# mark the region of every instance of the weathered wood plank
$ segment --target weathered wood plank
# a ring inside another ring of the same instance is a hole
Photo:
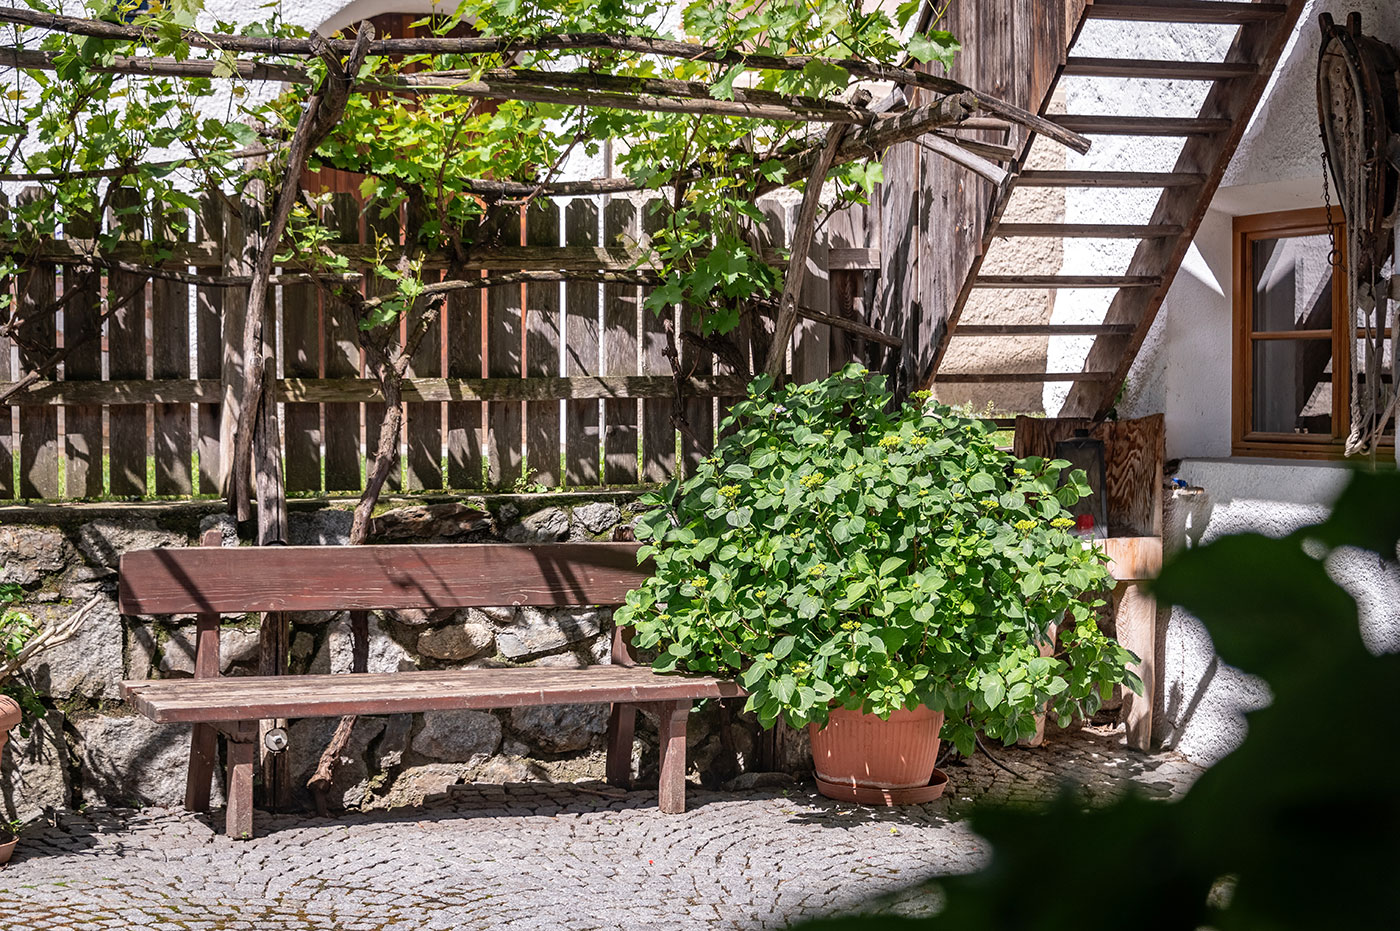
[[[151,320],[152,375],[156,378],[181,378],[190,377],[189,284],[158,279],[152,281]],[[164,495],[189,495],[194,489],[191,435],[191,408],[184,404],[159,404],[152,407],[155,494]],[[187,238],[188,232],[172,228],[153,230],[158,239],[174,242]],[[162,223],[158,216],[153,222]]]
[[[281,360],[284,375],[289,378],[316,379],[321,373],[320,355],[321,339],[320,311],[314,284],[299,284],[282,286]],[[320,406],[313,402],[291,402],[284,405],[284,436],[287,491],[296,492],[321,491],[322,431]]]
[[[638,352],[640,300],[638,287],[606,284],[603,293],[603,371],[608,376],[633,375],[639,372]],[[632,484],[638,481],[639,402],[632,400],[614,400],[604,403],[604,482],[608,484]],[[635,205],[624,199],[610,199],[604,206],[604,244],[634,243],[639,237],[639,219]]]
[[[559,282],[527,284],[525,291],[525,341],[524,356],[526,377],[556,377],[559,373],[561,307]],[[547,487],[561,485],[559,419],[560,404],[556,399],[526,403],[525,409],[527,466],[531,481]],[[535,201],[526,211],[526,245],[532,247],[553,247],[558,245],[560,216],[558,204],[552,201]]]
[[[56,342],[57,328],[54,304],[56,297],[56,266],[48,262],[35,263],[18,276],[18,317],[24,322],[18,327],[19,367],[24,373],[32,370],[51,352]],[[57,410],[21,408],[19,412],[19,495],[28,498],[54,498],[60,494]],[[38,190],[28,189],[20,195],[20,202],[39,199]]]
[[[1038,187],[1107,187],[1142,188],[1193,187],[1205,182],[1205,174],[1192,172],[1153,172],[1074,170],[1025,170],[1017,178],[1017,186]]]
[[[402,230],[397,210],[381,216],[381,206],[371,202],[365,210],[366,246],[372,246],[377,241],[398,244],[402,242]],[[367,402],[364,407],[365,427],[365,449],[371,463],[378,447],[385,408],[383,403]],[[401,488],[403,465],[401,457],[402,441],[402,424],[399,438],[393,445],[394,457],[383,489],[395,492]],[[365,296],[374,296],[391,293],[395,290],[393,283],[370,276],[365,281]],[[401,319],[398,324],[401,330],[402,323]]]
[[[1066,76],[1087,77],[1113,77],[1172,80],[1217,81],[1254,76],[1259,73],[1259,64],[1249,61],[1230,61],[1218,62],[1106,58],[1070,56],[1063,71]]]
[[[325,488],[328,492],[360,490],[362,486],[361,463],[362,408],[358,400],[325,403],[323,411]],[[320,303],[324,322],[324,374],[326,378],[355,378],[361,374],[361,351],[359,345],[359,331],[353,308],[343,302],[322,294]],[[360,238],[360,210],[352,194],[334,193],[327,208],[326,221],[339,242],[358,242]]]
[[[328,717],[346,714],[388,714],[443,710],[507,708],[555,704],[674,703],[678,714],[687,711],[693,698],[740,697],[746,694],[737,682],[705,676],[659,675],[646,666],[628,667],[603,664],[578,669],[516,668],[428,671],[380,674],[224,678],[216,680],[147,680],[123,682],[123,693],[140,711],[161,724],[272,717]],[[680,740],[667,755],[684,759],[684,717],[665,720],[666,735]]]
[[[660,399],[645,399],[641,406],[641,427],[643,440],[641,481],[657,483],[669,480],[675,469],[676,433],[672,420],[672,402]],[[644,287],[641,291],[641,371],[644,375],[659,376],[672,375],[672,366],[666,357],[667,343],[666,328],[675,326],[675,308],[668,306],[658,313],[646,307],[644,302],[651,289]],[[643,250],[649,248],[650,236],[663,227],[669,204],[654,198],[642,208]]]
[[[224,296],[222,288],[196,287],[195,292],[195,309],[196,347],[195,374],[198,379],[216,381],[220,378],[222,351],[222,323]],[[215,494],[219,493],[220,461],[219,431],[220,409],[217,396],[208,403],[198,404],[196,408],[197,447],[199,463],[199,493]],[[206,194],[200,201],[200,209],[196,218],[196,237],[215,239],[216,251],[223,234],[222,205],[218,197]],[[217,275],[222,271],[217,265],[196,267],[196,274]]]
[[[1269,2],[1232,2],[1228,0],[1098,0],[1087,7],[1086,14],[1089,18],[1107,20],[1170,23],[1197,23],[1230,24],[1264,21],[1282,14],[1287,10],[1286,4]]]
[[[448,469],[447,482],[449,489],[479,489],[483,482],[483,404],[478,400],[465,399],[462,392],[458,391],[447,402],[448,435],[447,440]],[[446,316],[447,364],[448,383],[459,383],[464,376],[479,379],[485,372],[483,353],[483,318],[486,295],[481,293],[463,292],[450,296],[445,309]]]
[[[0,405],[0,501],[13,499],[16,490],[14,479],[14,438],[13,433],[15,409],[7,403]],[[0,338],[0,378],[8,381],[15,377],[12,369],[10,340]],[[14,279],[0,277],[0,295],[14,299]],[[0,191],[0,222],[8,222],[9,214],[7,197]]]
[[[68,381],[100,381],[102,374],[101,357],[102,339],[93,337],[79,344],[80,336],[99,326],[101,274],[81,270],[73,266],[64,266],[62,273],[64,295],[72,288],[85,292],[67,302],[63,315],[64,344],[69,348],[63,363],[63,380]],[[102,410],[100,405],[86,404],[66,407],[64,411],[64,449],[65,495],[69,497],[95,497],[104,492]],[[90,238],[96,233],[96,221],[74,218],[65,225],[64,233]]]
[[[1175,238],[1183,233],[1182,226],[1165,223],[1143,224],[1043,223],[1003,223],[996,227],[994,235],[998,237],[1100,238],[1150,239],[1157,238]]]
[[[565,376],[595,376],[601,374],[599,331],[599,286],[591,282],[572,282],[565,285]],[[600,473],[600,404],[592,399],[568,401],[565,406],[566,429],[565,440],[565,480],[570,487],[598,485]],[[599,234],[598,202],[590,198],[576,198],[565,208],[565,246],[590,246],[596,244]]]
[[[109,486],[111,494],[122,496],[144,496],[147,492],[147,407],[141,404],[119,404],[108,407],[109,456]],[[147,377],[146,354],[146,337],[147,297],[143,291],[108,320],[108,374],[111,379],[142,379]],[[123,231],[123,237],[138,239],[144,237],[139,195],[132,189],[121,189],[111,199],[114,209],[111,225]],[[141,276],[114,271],[109,277],[109,293],[122,297],[140,284]]]
[[[636,543],[586,543],[530,545],[487,544],[308,547],[170,548],[127,552],[121,558],[120,605],[125,614],[220,613],[262,611],[364,610],[409,608],[523,605],[615,605],[650,575],[650,567],[636,565]]]
[[[405,470],[405,486],[410,491],[443,489],[442,455],[443,451],[443,406],[436,402],[408,402],[404,404]],[[443,376],[443,322],[440,317],[429,326],[413,355],[407,372],[416,377]],[[415,243],[421,226],[427,218],[427,210],[415,200],[410,200],[405,243]],[[422,279],[427,283],[441,279],[441,271],[425,269]],[[405,335],[415,330],[421,323],[417,318],[406,320]]]

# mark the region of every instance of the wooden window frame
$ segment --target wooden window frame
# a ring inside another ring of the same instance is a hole
[[[1232,454],[1237,456],[1343,460],[1346,426],[1350,420],[1350,348],[1348,340],[1351,318],[1344,270],[1346,241],[1341,211],[1334,207],[1331,218],[1340,265],[1333,270],[1331,343],[1332,347],[1332,424],[1339,436],[1311,438],[1307,435],[1276,433],[1250,430],[1253,407],[1253,342],[1271,338],[1253,330],[1254,308],[1253,241],[1327,234],[1329,226],[1326,208],[1319,207],[1235,217],[1233,224],[1233,301]],[[1308,331],[1297,331],[1293,339],[1306,339]],[[1321,338],[1317,332],[1311,338]]]

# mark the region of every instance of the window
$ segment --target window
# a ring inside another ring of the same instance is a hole
[[[1344,255],[1339,254],[1337,266],[1329,260],[1334,236],[1329,234],[1326,210],[1317,208],[1235,218],[1234,227],[1234,375],[1233,450],[1235,454],[1340,459],[1349,424],[1350,351],[1347,340],[1356,338],[1347,305]],[[1336,248],[1344,251],[1345,239],[1340,210],[1332,209]]]

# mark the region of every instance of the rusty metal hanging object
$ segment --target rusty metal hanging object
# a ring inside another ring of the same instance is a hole
[[[1390,288],[1382,270],[1400,248],[1396,238],[1397,208],[1400,204],[1400,53],[1386,43],[1362,34],[1360,13],[1350,13],[1345,27],[1338,26],[1328,13],[1319,16],[1322,33],[1317,82],[1318,110],[1326,161],[1346,222],[1346,265],[1351,321],[1359,336],[1351,341],[1350,429],[1346,445],[1347,455],[1374,451],[1389,417],[1395,413],[1395,347],[1400,341],[1400,313],[1390,313]],[[1386,363],[1386,342],[1391,344],[1391,359]],[[1384,382],[1388,370],[1391,386]]]

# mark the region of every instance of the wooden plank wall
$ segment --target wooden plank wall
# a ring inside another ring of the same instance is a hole
[[[873,326],[901,336],[905,343],[899,358],[887,365],[894,387],[905,392],[920,387],[932,373],[935,357],[961,290],[984,250],[984,236],[997,192],[991,183],[912,142],[892,147],[884,158],[879,217],[881,270],[869,316]],[[937,25],[965,41],[948,76],[1033,111],[1041,110],[1087,0],[1005,0],[996,4],[969,0],[950,0]],[[960,135],[1022,150],[1029,136],[1015,125],[1009,130],[960,131]],[[914,104],[930,102],[930,92],[909,92]],[[922,66],[923,70],[942,74],[942,65]]]
[[[684,374],[718,382],[674,402],[668,331],[694,324],[676,307],[658,315],[645,308],[646,287],[577,282],[501,286],[452,296],[412,359],[397,462],[386,487],[411,491],[615,486],[666,481],[679,468],[692,468],[713,448],[718,398],[741,395],[743,382],[695,347],[679,350]],[[135,298],[47,379],[0,410],[0,500],[218,495],[225,448],[231,441],[232,404],[240,397],[243,290],[160,280],[145,283],[132,271],[96,276],[98,289]],[[364,483],[366,451],[375,449],[384,408],[360,348],[354,310],[307,282],[272,287],[286,487],[293,496],[358,492]],[[20,343],[0,344],[0,391],[64,341],[73,341],[102,309],[87,273],[62,263],[76,251],[60,239],[13,281],[1,283],[24,318]],[[153,239],[174,250],[165,267],[209,276],[248,273],[248,230],[259,226],[251,204],[201,202],[184,234],[157,228],[133,195],[118,191],[104,223],[127,239],[122,257],[138,264]],[[534,206],[507,221],[501,247],[552,253],[580,268],[592,261],[560,248],[639,248],[664,219],[651,205],[624,198],[577,198]],[[419,219],[406,207],[387,214],[334,185],[323,217],[351,258],[371,255],[373,242],[412,248]],[[826,375],[832,341],[824,325],[806,325],[794,336],[793,375],[804,380]],[[791,210],[771,202],[765,234],[775,249],[784,246]],[[821,246],[803,300],[823,309],[828,293]],[[65,236],[88,240],[97,227],[73,223]],[[363,293],[384,294],[390,283],[369,276]],[[673,415],[682,410],[694,430],[679,434]],[[85,290],[55,311],[57,301],[74,288]],[[400,340],[419,323],[401,320]]]

